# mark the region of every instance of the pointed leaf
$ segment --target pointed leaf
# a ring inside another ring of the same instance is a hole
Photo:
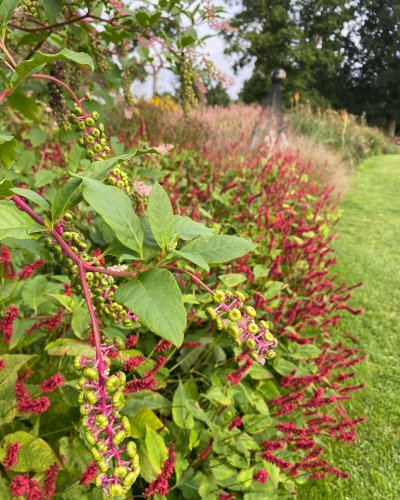
[[[203,236],[191,241],[181,248],[180,251],[198,254],[209,264],[220,263],[239,258],[247,254],[256,248],[258,245],[241,237],[225,235],[214,236]]]
[[[172,205],[166,192],[157,182],[152,188],[149,197],[147,211],[149,224],[154,237],[157,243],[162,250],[165,250],[168,243],[174,232],[174,221]]]
[[[157,269],[151,269],[139,275],[136,279],[122,285],[118,289],[116,293],[116,300],[126,306],[133,312],[138,315],[141,322],[153,332],[163,338],[171,342],[178,347],[183,343],[183,334],[186,327],[186,311],[184,306],[180,289],[172,274],[165,270]]]
[[[28,231],[35,230],[43,230],[42,226],[35,224],[32,218],[24,212],[20,211],[12,201],[0,201],[0,241],[6,238],[24,239],[28,239],[31,237]]]

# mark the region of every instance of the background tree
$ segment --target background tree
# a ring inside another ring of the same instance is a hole
[[[252,77],[244,85],[242,96],[246,102],[260,101],[267,95],[269,88],[269,75],[271,70],[277,67],[282,67],[289,74],[285,84],[287,92],[300,91],[303,96],[319,104],[331,101],[335,96],[335,83],[344,55],[344,47],[347,34],[345,28],[354,15],[354,7],[344,0],[337,1],[327,0],[293,0],[244,0],[240,12],[233,17],[231,24],[238,29],[235,33],[227,34],[228,47],[227,52],[238,56],[236,68],[242,67],[255,59],[255,67]]]
[[[400,92],[400,2],[391,0],[360,0],[357,5],[353,37],[349,38],[346,50],[346,57],[341,73],[339,92],[340,97],[339,104],[346,107],[352,112],[359,114],[365,112],[369,121],[385,127],[389,135],[394,135],[399,114]]]

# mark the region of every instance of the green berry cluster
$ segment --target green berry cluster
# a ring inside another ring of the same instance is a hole
[[[20,5],[23,10],[25,14],[34,17],[38,17],[38,4],[37,0],[23,0]]]
[[[194,77],[191,62],[187,55],[183,55],[181,59],[179,70],[180,71],[181,89],[181,102],[185,114],[189,114],[190,110],[198,105],[198,101],[196,95],[194,91]]]
[[[101,73],[106,73],[109,69],[109,65],[108,58],[105,51],[98,34],[96,30],[93,30],[91,33],[92,50],[93,56],[95,60],[96,66]]]
[[[249,354],[256,361],[264,365],[266,359],[272,359],[277,355],[273,349],[277,346],[277,341],[271,333],[268,322],[262,320],[257,323],[256,318],[257,312],[252,306],[244,305],[245,295],[239,291],[234,292],[218,290],[213,294],[212,298],[215,306],[208,306],[205,311],[208,318],[213,321],[217,330],[225,333],[233,342],[238,347]]]
[[[137,98],[134,96],[131,90],[131,86],[133,79],[133,72],[132,68],[128,68],[123,71],[122,76],[122,87],[123,89],[125,102],[130,106],[135,106],[138,102]]]
[[[114,300],[115,294],[118,287],[113,277],[101,273],[88,271],[85,276],[94,305],[99,314],[112,320],[114,324],[122,324],[128,328],[133,326],[133,322],[138,318],[125,307]],[[53,252],[56,260],[62,267],[63,271],[67,274],[76,293],[81,293],[82,289],[77,265],[71,260],[69,256],[63,253],[61,247],[54,243],[52,238],[45,238],[45,245]],[[73,231],[65,231],[62,236],[65,242],[67,242],[73,252],[83,261],[89,261],[93,258],[86,251],[88,246],[81,235],[77,232]]]
[[[63,91],[58,84],[50,80],[49,85],[50,96],[49,103],[52,110],[53,115],[57,122],[58,126],[62,129],[67,132],[71,130],[71,124],[68,118],[68,112],[66,100]],[[51,75],[59,79],[62,79],[64,70],[60,64],[56,64],[55,69],[51,73]]]
[[[100,159],[105,159],[110,151],[107,141],[104,124],[99,122],[99,114],[95,111],[89,115],[80,105],[75,104],[69,116],[70,123],[74,124],[76,131],[83,133],[79,140],[79,144],[86,149],[86,157],[92,161]],[[86,95],[90,97],[89,94]]]
[[[129,182],[128,175],[118,166],[110,171],[106,179],[107,183],[108,183],[117,187],[129,194],[131,193],[131,187]]]
[[[124,406],[125,399],[124,392],[126,377],[125,372],[119,371],[110,376],[110,357],[120,346],[113,342],[101,346],[101,358],[94,360],[89,360],[82,356],[77,356],[74,360],[74,366],[81,374],[76,387],[80,390],[78,398],[82,417],[82,427],[93,458],[100,472],[96,479],[96,485],[101,488],[107,496],[113,496],[125,495],[136,480],[140,472],[139,459],[135,442],[131,440],[123,442],[131,437],[131,425],[128,417],[120,415],[120,411]]]

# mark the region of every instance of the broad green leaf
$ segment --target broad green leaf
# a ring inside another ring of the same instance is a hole
[[[242,257],[255,249],[258,245],[240,237],[225,235],[219,235],[217,236],[202,236],[191,241],[181,248],[180,251],[198,254],[209,264],[221,263]]]
[[[236,273],[229,273],[227,274],[219,275],[218,278],[222,283],[228,287],[234,287],[239,285],[247,280],[246,276],[244,274]]]
[[[31,217],[17,208],[13,202],[12,201],[0,201],[0,241],[6,238],[25,239],[31,238],[30,231],[32,230],[43,230],[42,226],[35,223]]]
[[[274,369],[281,375],[286,376],[297,369],[296,365],[282,358],[277,358],[271,363]]]
[[[33,58],[22,62],[15,68],[15,72],[11,79],[12,88],[16,88],[22,81],[36,72],[38,72],[48,63],[55,61],[61,61],[68,60],[81,65],[86,65],[90,67],[93,72],[94,68],[94,64],[90,56],[83,52],[75,52],[69,49],[65,48],[55,54],[46,54],[39,51],[35,53]]]
[[[63,458],[63,466],[71,475],[77,479],[80,479],[82,472],[85,470],[92,458],[88,449],[82,440],[77,437],[70,440],[66,437],[62,437],[59,441],[59,450],[60,454]]]
[[[3,179],[0,183],[0,197],[7,197],[12,195],[13,193],[12,189],[14,186],[12,181],[8,179]]]
[[[172,253],[177,256],[184,259],[194,263],[195,264],[204,269],[208,272],[210,271],[210,268],[206,261],[198,254],[191,253],[187,252],[182,252],[177,250],[173,250]]]
[[[65,309],[69,312],[73,312],[75,305],[73,298],[62,294],[51,294],[50,292],[47,296],[48,300],[53,303],[62,307]]]
[[[71,326],[74,333],[77,338],[83,339],[84,333],[87,330],[90,323],[90,318],[89,313],[86,307],[78,306],[74,308],[71,321]]]
[[[163,439],[155,430],[150,427],[146,427],[145,443],[148,457],[154,470],[159,474],[161,472],[163,461],[168,457],[168,452],[165,444]]]
[[[15,158],[16,152],[16,142],[14,136],[4,134],[0,134],[0,167],[4,169],[8,169],[13,163]]]
[[[38,188],[43,187],[48,185],[59,176],[50,170],[41,170],[35,174],[34,181],[34,187]]]
[[[172,405],[172,414],[175,424],[179,427],[183,429],[192,429],[194,426],[194,421],[193,417],[187,408],[186,405],[187,398],[185,388],[180,380],[178,386],[173,396]]]
[[[161,429],[165,426],[163,423],[152,410],[146,407],[142,407],[134,415],[130,417],[130,421],[132,430],[131,433],[131,437],[136,438],[141,438],[145,436],[146,432],[146,427],[152,428],[156,431]]]
[[[182,34],[179,41],[180,43],[181,48],[184,48],[194,43],[197,39],[197,33],[195,29],[191,27],[188,27]]]
[[[0,4],[0,18],[3,25],[4,26],[9,22],[12,16],[14,11],[18,5],[20,1],[21,0],[3,0]]]
[[[3,500],[10,500],[11,498],[8,488],[3,477],[1,475],[0,480],[0,498]]]
[[[5,367],[0,372],[0,424],[5,424],[11,422],[17,413],[16,409],[16,405],[14,397],[15,386],[17,379],[17,373],[19,369],[35,356],[31,355],[1,355],[0,360],[5,361]]]
[[[293,349],[294,352],[290,352],[288,355],[292,358],[301,360],[313,358],[317,358],[321,353],[321,352],[320,348],[315,345],[311,344],[307,344],[305,345],[296,345]]]
[[[164,251],[174,232],[174,219],[172,206],[167,193],[158,183],[155,183],[152,188],[149,196],[147,210],[149,224],[153,235],[157,243],[162,250]]]
[[[137,314],[141,322],[153,332],[163,338],[171,342],[179,348],[183,341],[183,334],[186,327],[186,311],[183,304],[181,291],[173,276],[168,271],[154,268],[147,271],[139,275],[136,279],[122,285],[118,289],[116,293],[116,300],[123,304],[136,314]]]
[[[74,339],[66,338],[60,338],[46,345],[45,349],[50,356],[72,356],[83,355],[89,358],[94,358],[95,354],[94,348],[87,344]]]
[[[42,275],[38,275],[30,279],[24,286],[22,293],[22,298],[25,304],[27,305],[37,313],[38,308],[40,304],[47,300],[44,295],[47,289],[48,281],[46,277]]]
[[[143,229],[139,218],[134,211],[131,200],[122,190],[116,187],[105,185],[98,181],[91,179],[83,178],[83,197],[87,202],[103,219],[112,230],[117,238],[124,246],[137,252],[141,255],[144,235]]]
[[[70,178],[66,184],[61,187],[61,189],[57,191],[56,195],[52,203],[51,211],[53,220],[56,220],[63,215],[64,215],[67,210],[77,204],[82,200],[82,196],[81,179],[77,178]]]
[[[132,415],[140,409],[144,407],[155,410],[163,410],[169,412],[171,405],[171,401],[160,394],[156,392],[150,391],[142,391],[138,393],[132,393],[127,395],[126,402],[124,408],[122,412],[126,415]]]
[[[16,472],[26,472],[30,471],[39,472],[43,472],[49,468],[49,466],[55,463],[60,463],[56,455],[50,446],[42,439],[34,436],[24,431],[17,431],[4,437],[4,441],[7,446],[14,442],[19,442],[21,446],[18,453],[18,459],[17,464],[12,467],[12,470]]]
[[[50,210],[50,206],[46,199],[45,200],[42,196],[35,192],[31,190],[27,189],[14,187],[13,189],[12,187],[12,192],[23,197],[32,201],[46,210]]]
[[[199,236],[211,236],[214,234],[212,229],[207,227],[204,225],[193,220],[187,216],[174,215],[174,232],[179,233],[179,237],[184,240],[191,240]]]

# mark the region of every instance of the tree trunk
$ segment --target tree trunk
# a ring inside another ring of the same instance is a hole
[[[389,137],[393,137],[395,136],[396,128],[396,119],[392,117],[389,117],[387,121],[386,128],[386,132]]]

